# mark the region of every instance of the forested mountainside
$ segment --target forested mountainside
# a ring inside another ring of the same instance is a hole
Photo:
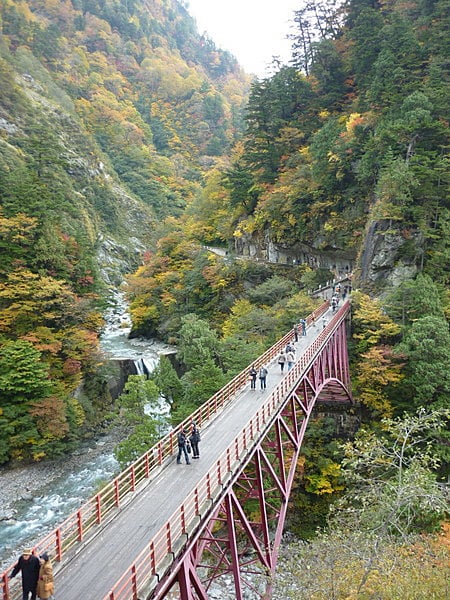
[[[248,80],[232,57],[198,34],[183,4],[172,1],[1,1],[1,136],[2,260],[0,290],[1,461],[52,456],[77,439],[87,424],[94,426],[111,409],[97,348],[105,283],[120,283],[117,273],[138,270],[128,277],[134,333],[156,336],[179,345],[180,372],[163,363],[154,378],[172,403],[174,420],[184,417],[316,305],[305,293],[336,274],[335,266],[355,267],[355,284],[374,294],[383,293],[383,302],[364,295],[354,295],[353,381],[358,398],[376,417],[400,414],[405,407],[442,406],[449,391],[448,276],[448,228],[447,1],[307,3],[295,15],[292,63],[252,84],[243,122]],[[224,259],[204,249],[213,244],[264,260],[234,260],[230,252]],[[127,458],[142,450],[138,444]]]
[[[448,0],[351,0],[341,3],[319,1],[302,3],[295,17],[292,63],[252,85],[246,117],[246,134],[233,148],[229,162],[219,162],[206,174],[204,189],[179,219],[169,221],[154,253],[149,253],[136,273],[128,278],[134,331],[165,338],[177,344],[181,368],[177,372],[163,359],[153,378],[172,406],[172,419],[181,420],[316,305],[307,292],[339,275],[352,273],[353,280],[350,351],[352,390],[358,409],[345,414],[321,411],[308,423],[285,526],[298,542],[282,549],[273,597],[281,599],[378,598],[382,599],[448,597],[448,525],[439,536],[426,537],[425,532],[436,531],[447,514],[448,501],[450,357],[448,106],[449,8]],[[137,430],[119,457],[127,462],[145,450]],[[204,247],[221,245],[229,252],[222,258]],[[124,403],[136,396],[137,386],[128,388]]]
[[[449,278],[448,61],[448,1],[350,1],[342,3],[312,2],[296,12],[291,65],[280,67],[275,74],[252,84],[246,116],[247,129],[243,138],[233,148],[230,163],[219,163],[206,175],[204,193],[196,198],[179,221],[168,224],[168,235],[160,239],[160,248],[130,282],[135,290],[133,312],[135,329],[139,332],[176,337],[180,315],[193,311],[210,317],[221,328],[236,300],[243,295],[239,287],[246,278],[235,272],[240,270],[198,253],[193,244],[224,245],[242,255],[291,266],[291,277],[310,289],[337,275],[353,271],[354,284],[371,295],[385,295],[419,275],[431,277],[443,294]]]
[[[87,431],[117,417],[133,432],[116,450],[121,464],[128,464],[157,439],[159,425],[143,408],[161,394],[171,403],[170,424],[180,421],[320,303],[307,292],[342,273],[353,277],[350,359],[355,409],[344,435],[355,435],[354,421],[365,426],[345,445],[337,443],[335,420],[322,412],[309,423],[287,526],[305,539],[316,536],[333,507],[330,535],[316,537],[316,546],[302,545],[283,562],[291,575],[300,564],[302,584],[280,589],[280,596],[329,598],[331,586],[345,595],[377,595],[382,598],[443,597],[442,556],[413,535],[436,529],[446,513],[444,481],[448,478],[448,399],[450,395],[448,137],[449,0],[357,0],[300,2],[292,31],[292,61],[287,65],[274,65],[273,75],[251,83],[232,56],[198,34],[184,2],[173,0],[0,0],[0,465],[57,456],[72,448]],[[154,336],[177,345],[178,367],[163,358],[150,379],[132,376],[114,404],[105,385],[108,367],[97,349],[108,286],[118,286],[126,273],[134,335]],[[392,565],[402,557],[401,565],[402,580]]]
[[[243,109],[250,83],[232,55],[216,48],[212,41],[199,34],[184,5],[174,0],[62,0],[0,0],[0,462],[31,457],[37,459],[63,451],[87,425],[94,426],[108,407],[109,399],[97,377],[101,360],[97,348],[105,287],[120,284],[123,273],[133,271],[140,263],[142,254],[153,245],[164,217],[181,214],[201,187],[202,172],[228,152],[243,128]]]
[[[374,293],[420,271],[429,273],[439,282],[448,282],[449,253],[448,248],[449,205],[448,200],[448,38],[449,14],[447,1],[350,0],[344,3],[312,2],[296,13],[291,66],[280,68],[275,75],[253,84],[247,112],[247,133],[225,175],[226,198],[233,218],[227,220],[228,232],[233,232],[236,247],[248,251],[252,243],[261,257],[269,257],[272,243],[290,259],[302,257],[302,250],[320,265],[320,252],[345,250],[358,264],[361,282]],[[216,230],[223,230],[223,213],[214,209],[207,212]]]

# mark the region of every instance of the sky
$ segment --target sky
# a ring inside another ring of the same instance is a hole
[[[283,63],[287,62],[290,56],[291,42],[285,36],[291,32],[294,11],[300,9],[303,0],[187,0],[188,11],[196,20],[199,33],[207,32],[208,36],[218,48],[231,52],[236,58],[241,66],[247,73],[263,77],[269,74],[273,56],[279,57]]]

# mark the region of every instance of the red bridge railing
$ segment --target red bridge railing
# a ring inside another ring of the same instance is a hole
[[[170,565],[164,562],[167,556],[177,556],[187,541],[191,532],[195,529],[204,512],[209,509],[213,500],[232,477],[257,443],[261,435],[284,402],[288,394],[300,377],[307,369],[326,343],[328,338],[346,317],[349,309],[347,301],[332,318],[327,326],[299,358],[292,369],[285,376],[256,413],[217,461],[214,467],[201,479],[196,487],[165,524],[122,576],[110,592],[103,600],[131,600],[138,597],[138,592],[146,590],[164,574],[164,570]],[[278,352],[271,353],[272,347],[267,354],[274,359]],[[289,335],[282,339],[287,344]],[[279,350],[284,344],[277,343]]]
[[[168,461],[172,458],[177,447],[177,435],[182,427],[187,428],[195,421],[200,428],[218,415],[233,399],[236,394],[249,382],[249,368],[253,365],[257,368],[272,361],[293,337],[293,330],[290,331],[250,365],[236,376],[186,419],[172,430],[158,442],[67,518],[55,529],[39,541],[33,548],[34,553],[39,554],[47,552],[53,556],[55,561],[59,562],[80,543],[86,541],[95,528],[105,525],[113,517],[116,510],[132,499],[133,495],[142,482],[147,481]],[[218,462],[216,471],[207,475],[204,481],[196,488],[197,496],[196,513],[188,502],[184,505],[185,523],[189,522],[190,515],[198,513],[198,498],[211,497],[210,493],[223,478],[224,473],[229,472],[228,465],[238,459],[249,440],[254,436],[249,434],[257,424],[257,432],[260,426],[259,420],[266,417],[258,411],[257,423],[252,420],[242,434],[243,438],[237,439],[235,449]],[[21,592],[17,586],[8,580],[8,575],[12,569],[13,565],[2,574],[0,582],[3,600],[20,600]],[[296,364],[295,368],[283,380],[283,386],[277,388],[277,393],[287,385],[298,371],[306,355],[310,355],[318,340],[323,338],[323,331]],[[145,559],[156,565],[163,553],[167,551],[167,544],[161,546],[159,538],[155,538],[150,560],[148,555]],[[161,532],[160,537],[172,540],[179,538],[180,523],[167,524],[170,530]],[[308,325],[320,318],[330,306],[328,301],[323,304],[306,319]],[[332,324],[342,309],[334,317],[325,331],[332,329]],[[137,584],[137,570],[133,576]],[[110,596],[119,598],[123,596]],[[264,406],[261,410],[267,410]]]

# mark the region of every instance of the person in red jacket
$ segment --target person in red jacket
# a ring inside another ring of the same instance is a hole
[[[33,554],[31,549],[27,548],[23,550],[23,551],[12,571],[8,578],[11,579],[15,577],[20,570],[22,574],[22,594],[23,600],[36,600],[37,585],[39,577],[40,563],[38,557]]]

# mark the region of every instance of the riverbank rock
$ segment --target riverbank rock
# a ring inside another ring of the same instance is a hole
[[[42,495],[43,491],[51,487],[52,483],[66,474],[72,473],[83,468],[85,463],[91,461],[95,456],[112,452],[123,436],[123,429],[117,429],[100,438],[93,439],[87,447],[80,448],[70,454],[59,459],[12,468],[0,467],[0,520],[7,520],[1,517],[12,513],[14,517],[15,503],[22,501],[30,501],[35,497]]]
[[[16,514],[16,511],[13,509],[6,509],[2,511],[0,511],[0,521],[13,521]]]

